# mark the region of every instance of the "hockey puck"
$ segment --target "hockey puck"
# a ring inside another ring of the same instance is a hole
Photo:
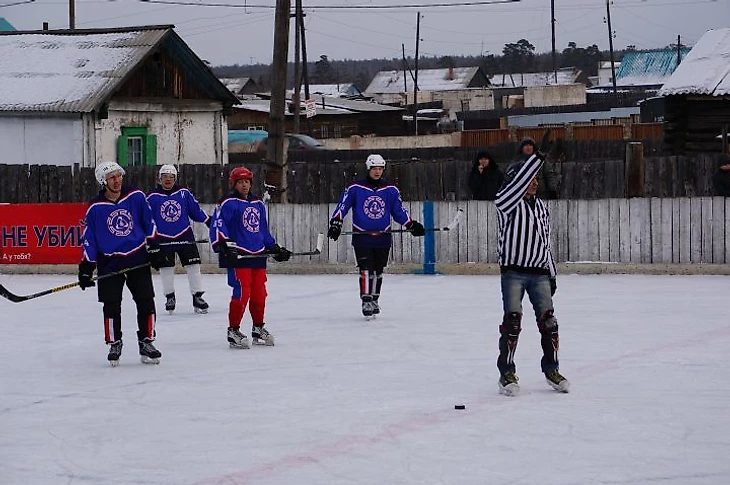
[[[466,406],[462,404],[456,404],[454,407],[455,410],[465,410],[466,408]]]

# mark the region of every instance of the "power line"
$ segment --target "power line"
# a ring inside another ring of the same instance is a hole
[[[522,0],[481,0],[477,1],[465,1],[444,3],[422,4],[382,5],[308,5],[305,9],[332,10],[350,10],[365,9],[369,10],[378,9],[396,9],[419,8],[445,8],[459,6],[476,6],[511,3],[517,3]],[[190,1],[180,0],[138,0],[145,3],[150,3],[185,6],[239,8],[258,8],[275,9],[273,5],[240,4],[222,3],[198,3]]]
[[[0,4],[0,8],[5,7],[9,7],[21,5],[35,2],[35,0],[23,0],[17,2],[6,4]]]

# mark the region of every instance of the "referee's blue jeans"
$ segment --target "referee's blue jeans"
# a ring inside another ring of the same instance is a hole
[[[510,270],[501,275],[501,288],[504,313],[507,314],[513,312],[523,313],[522,306],[523,296],[527,293],[535,314],[536,321],[539,321],[542,315],[548,310],[553,309],[549,277],[548,275],[534,274],[524,273]]]

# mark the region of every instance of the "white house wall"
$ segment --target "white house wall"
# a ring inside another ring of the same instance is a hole
[[[192,164],[227,164],[227,143],[223,140],[227,135],[227,126],[220,103],[187,103],[176,106],[148,103],[114,102],[109,104],[108,118],[100,121],[96,139],[96,161],[117,160],[117,139],[122,133],[121,127],[147,127],[149,135],[157,135],[157,163]]]
[[[22,164],[71,166],[75,163],[83,163],[83,128],[81,118],[49,117],[38,117],[2,116],[0,120],[0,164]]]
[[[524,89],[524,104],[525,108],[534,107],[562,106],[586,104],[586,86],[582,83],[567,85],[556,85],[532,87],[528,87]]]

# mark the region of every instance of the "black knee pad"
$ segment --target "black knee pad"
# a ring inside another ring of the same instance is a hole
[[[144,298],[139,300],[135,300],[138,315],[146,315],[155,314],[156,312],[154,300],[153,298]]]
[[[511,312],[504,315],[502,324],[500,326],[500,333],[503,335],[509,335],[517,338],[521,330],[521,324],[522,314],[518,312]]]
[[[121,301],[114,301],[112,302],[103,302],[103,315],[105,318],[116,319],[121,319]]]
[[[558,329],[558,322],[554,314],[554,309],[547,309],[542,315],[538,321],[538,327],[541,334],[552,333],[557,333]]]

